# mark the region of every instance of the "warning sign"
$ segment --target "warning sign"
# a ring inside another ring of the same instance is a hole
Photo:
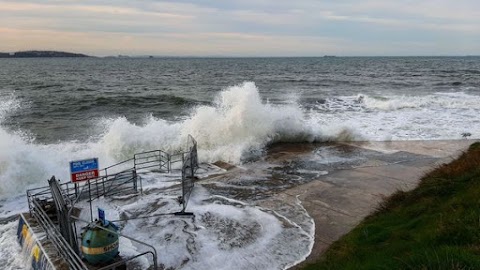
[[[71,161],[70,163],[71,181],[74,182],[86,181],[87,180],[97,178],[99,177],[98,160],[97,158],[91,158],[93,159],[89,159],[77,161]]]

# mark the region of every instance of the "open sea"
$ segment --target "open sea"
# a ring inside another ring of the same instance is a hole
[[[238,164],[262,155],[265,146],[278,142],[310,142],[348,140],[367,140],[371,141],[404,140],[462,139],[462,133],[471,133],[470,138],[480,138],[480,57],[321,57],[317,58],[172,58],[138,59],[76,58],[0,59],[0,198],[24,193],[25,188],[42,184],[52,175],[68,180],[68,162],[75,159],[99,157],[101,168],[131,157],[133,153],[153,149],[163,149],[173,152],[183,148],[189,133],[198,140],[200,161],[212,162],[222,160]]]
[[[322,57],[318,58],[72,58],[0,59],[0,264],[7,269],[22,269],[25,264],[20,256],[15,234],[17,223],[10,218],[26,210],[25,189],[46,185],[46,180],[54,175],[63,181],[69,181],[69,161],[94,157],[99,157],[100,167],[105,167],[129,158],[135,153],[157,149],[161,149],[171,153],[184,149],[189,133],[198,141],[200,162],[214,162],[220,160],[239,165],[262,157],[270,144],[286,142],[429,140],[452,139],[480,139],[480,57]]]

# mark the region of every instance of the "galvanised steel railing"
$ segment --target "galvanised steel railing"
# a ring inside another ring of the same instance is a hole
[[[170,159],[171,155],[168,153],[161,150],[155,150],[151,151],[135,154],[133,159],[134,161],[134,168],[138,173],[138,171],[149,170],[157,169],[161,171],[162,169],[167,172],[171,172],[170,163]]]
[[[42,233],[42,239],[40,239],[33,229],[32,225],[27,218],[27,216],[23,213],[19,213],[21,221],[22,219],[23,224],[29,228],[30,232],[33,236],[35,243],[27,243],[24,238],[23,248],[27,248],[27,255],[30,255],[32,250],[28,250],[28,248],[29,244],[33,249],[33,245],[35,245],[40,249],[42,254],[44,254],[44,256],[42,256],[43,265],[44,265],[46,269],[55,269],[55,264],[47,254],[49,254],[47,252],[40,242],[41,241],[45,241],[43,237],[45,236]],[[24,246],[26,245],[27,247]]]
[[[44,210],[42,206],[37,199],[33,199],[32,215],[35,219],[41,226],[45,232],[47,237],[51,242],[61,257],[66,261],[69,266],[69,269],[76,270],[88,270],[87,266],[83,262],[76,252],[72,248],[67,241],[62,235],[55,224],[52,221]]]
[[[91,220],[93,220],[92,201],[102,196],[113,195],[131,191],[138,192],[138,180],[140,180],[140,191],[142,191],[141,177],[138,177],[137,171],[158,171],[171,172],[173,163],[182,162],[181,169],[181,177],[182,195],[181,200],[182,210],[175,214],[193,214],[185,212],[195,181],[195,173],[198,167],[197,142],[189,134],[187,144],[187,152],[176,153],[172,155],[161,150],[150,151],[136,154],[132,158],[102,169],[98,178],[79,183],[58,183],[53,176],[51,180],[56,182],[54,186],[50,182],[50,186],[31,189],[27,190],[27,199],[31,216],[35,218],[45,231],[47,236],[51,241],[61,256],[70,265],[70,269],[88,269],[79,257],[75,241],[67,241],[44,209],[55,207],[57,211],[57,218],[62,228],[62,233],[66,226],[61,224],[65,221],[69,227],[70,219],[82,221],[71,214],[75,204],[82,199],[86,199],[90,204]],[[156,270],[157,255],[154,247],[130,237],[118,234],[133,241],[144,244],[153,249],[153,252],[145,252],[123,261],[127,261],[140,256],[151,253],[154,259],[154,265]]]
[[[186,208],[191,194],[194,186],[195,178],[195,173],[198,167],[197,143],[193,137],[189,135],[188,139],[187,148],[188,146],[188,151],[186,155],[184,155],[184,159],[182,167],[182,195],[181,202],[183,206],[181,214],[185,213]]]

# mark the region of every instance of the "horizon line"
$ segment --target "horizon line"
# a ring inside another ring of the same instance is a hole
[[[426,55],[338,55],[334,54],[316,55],[187,55],[172,55],[150,54],[109,54],[101,55],[89,54],[81,52],[75,52],[59,50],[48,50],[31,49],[27,50],[23,50],[10,52],[0,51],[0,54],[8,54],[12,55],[19,52],[30,52],[34,51],[49,52],[57,52],[66,53],[81,54],[85,55],[89,57],[100,58],[147,58],[151,57],[158,58],[343,58],[366,57],[436,57],[480,57],[480,54],[442,54],[434,55],[436,54]]]

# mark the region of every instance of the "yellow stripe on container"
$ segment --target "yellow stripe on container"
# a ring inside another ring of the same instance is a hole
[[[91,248],[83,246],[81,247],[83,254],[92,255],[97,255],[106,253],[115,249],[116,248],[118,248],[119,244],[118,240],[113,243],[103,247],[97,247]]]
[[[24,226],[22,230],[22,233],[24,237],[24,240],[23,245],[27,246],[28,247],[32,246],[34,239],[32,239],[32,234],[29,228],[25,225]]]
[[[40,259],[40,249],[38,245],[37,246],[36,244],[32,250],[32,255],[36,262],[38,263]]]
[[[26,245],[30,244],[26,241],[29,241],[30,237],[31,237],[29,229],[27,225],[25,224],[23,224],[22,228],[22,232],[21,232],[23,240],[23,243],[22,244]]]

